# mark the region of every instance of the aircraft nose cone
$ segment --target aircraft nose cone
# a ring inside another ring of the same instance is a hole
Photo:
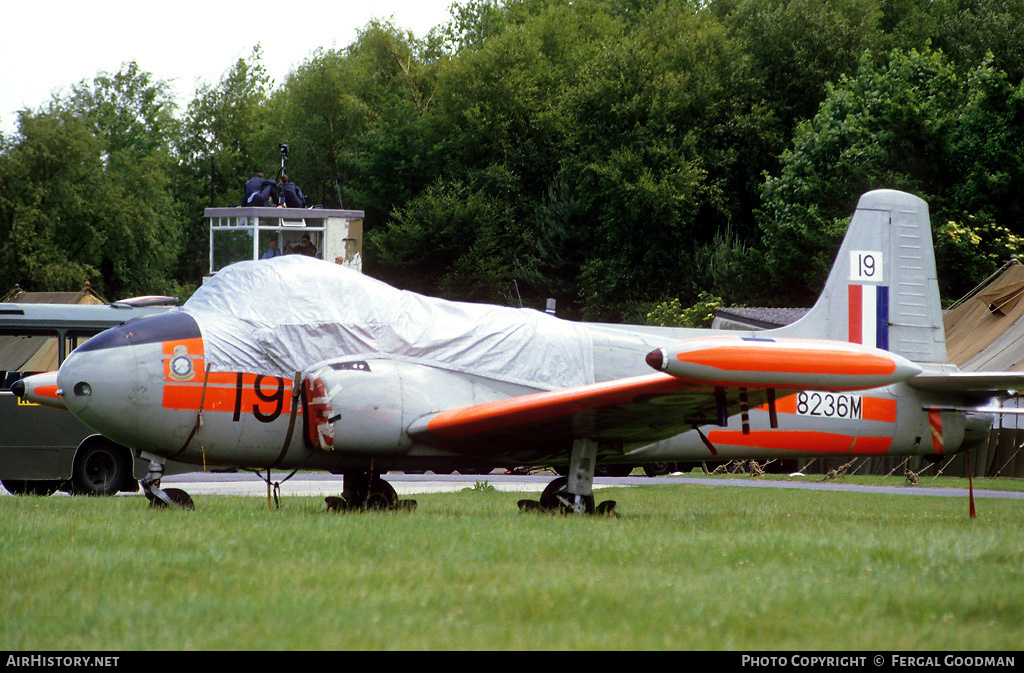
[[[163,352],[167,342],[192,344],[202,353],[200,329],[194,319],[184,312],[170,312],[134,319],[96,335],[74,350],[58,370],[57,381],[65,407],[83,423],[112,440],[127,446],[140,442],[150,446],[164,439],[163,427],[156,424],[155,417],[163,407],[163,383],[168,374],[169,353]]]
[[[655,350],[654,350],[647,354],[646,359],[647,364],[653,368],[660,371],[664,369],[666,358],[666,352],[664,348],[660,348]]]
[[[11,386],[11,390],[14,395],[19,398],[23,398],[25,391],[25,386],[24,381],[18,380]]]
[[[68,410],[75,414],[84,411],[90,399],[92,391],[92,386],[89,382],[93,374],[90,370],[88,358],[76,357],[73,353],[61,367],[58,373],[58,384],[64,392],[63,397]]]

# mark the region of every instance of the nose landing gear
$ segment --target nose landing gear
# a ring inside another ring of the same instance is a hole
[[[160,483],[164,473],[164,463],[152,459],[147,475],[140,481],[144,494],[149,501],[151,508],[174,508],[194,510],[194,503],[188,493],[184,490],[175,488],[161,489]]]

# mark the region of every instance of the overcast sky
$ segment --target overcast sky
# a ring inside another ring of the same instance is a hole
[[[357,31],[374,18],[390,19],[400,28],[411,30],[419,37],[450,19],[449,7],[457,0],[290,0],[286,2],[201,0],[178,0],[155,3],[132,0],[8,0],[0,14],[4,34],[0,38],[0,131],[8,135],[16,131],[16,111],[25,108],[35,109],[49,101],[52,92],[64,90],[84,79],[92,80],[99,72],[117,73],[123,63],[134,60],[155,78],[172,82],[183,109],[200,83],[215,84],[239,58],[247,58],[258,42],[262,48],[264,66],[277,85],[283,82],[285,75],[318,48],[344,47],[355,40]]]

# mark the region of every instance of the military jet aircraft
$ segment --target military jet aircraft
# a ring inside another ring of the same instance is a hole
[[[534,505],[544,510],[596,512],[592,486],[596,464],[869,455],[943,455],[967,448],[987,434],[993,417],[971,412],[990,398],[1024,387],[1024,376],[1009,373],[965,374],[947,363],[927,204],[910,194],[881,189],[861,197],[822,295],[803,320],[776,330],[741,332],[569,322],[538,311],[440,300],[402,291],[343,267],[301,256],[238,263],[221,270],[182,307],[116,327],[89,340],[64,361],[55,380],[41,374],[38,402],[62,405],[93,429],[153,461],[143,489],[154,504],[190,504],[187,494],[160,489],[163,462],[172,459],[200,465],[265,470],[315,469],[344,474],[344,493],[333,502],[352,508],[400,506],[394,489],[380,477],[385,471],[538,465],[567,465],[568,476],[554,479]],[[36,382],[26,378],[22,393],[33,398]]]

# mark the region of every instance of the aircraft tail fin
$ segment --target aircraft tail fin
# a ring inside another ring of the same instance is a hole
[[[830,339],[860,343],[891,351],[915,362],[946,363],[947,358],[928,208],[926,202],[912,195],[894,190],[875,190],[861,197],[823,292],[810,312],[794,324],[772,331],[781,336]]]

